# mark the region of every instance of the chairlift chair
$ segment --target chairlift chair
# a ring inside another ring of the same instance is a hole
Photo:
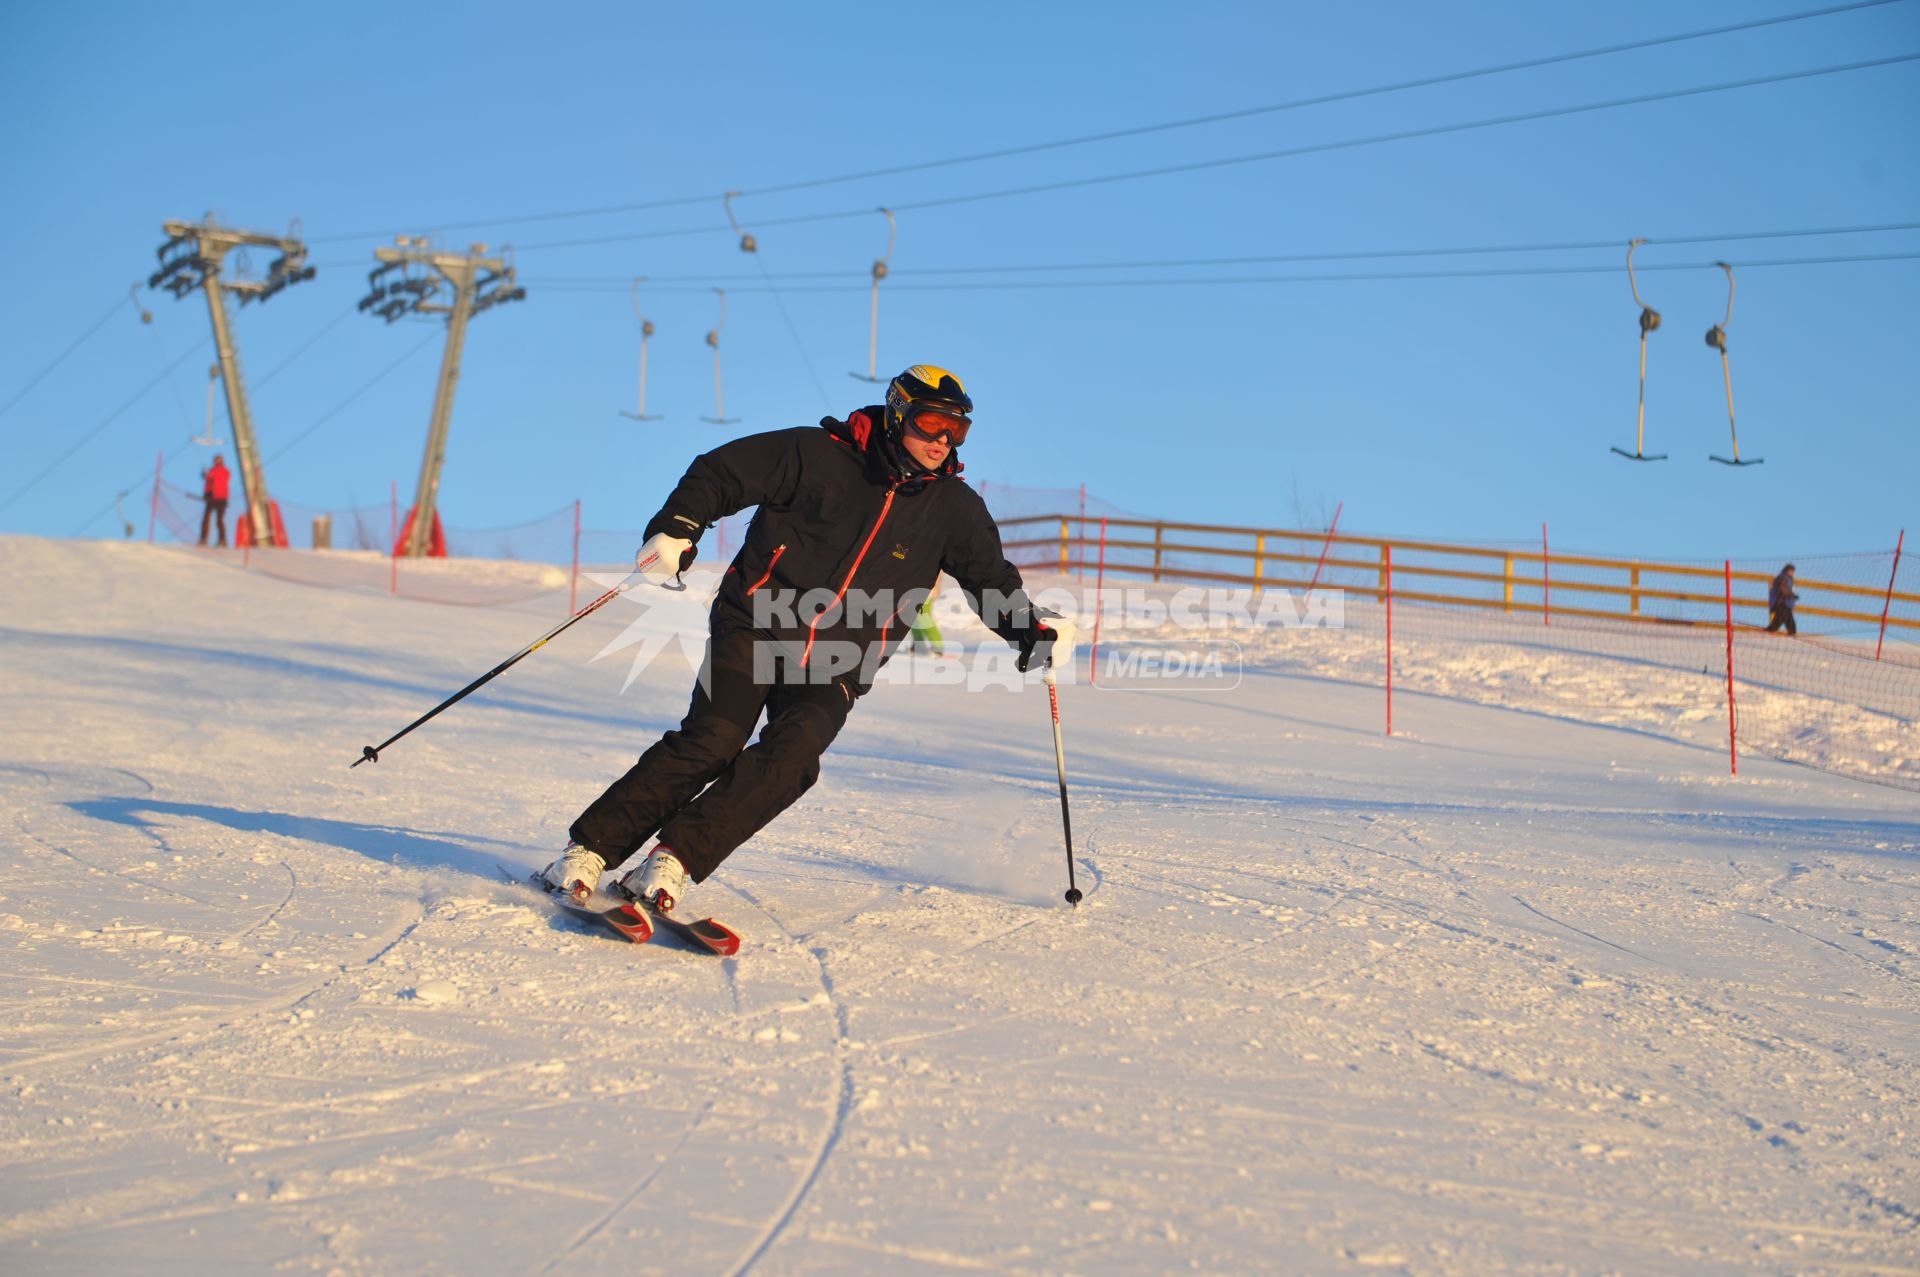
[[[1732,458],[1710,454],[1710,460],[1729,466],[1740,467],[1764,463],[1764,458],[1741,459],[1739,454],[1725,326],[1730,325],[1735,289],[1733,270],[1727,262],[1714,263],[1727,273],[1729,293],[1725,320],[1709,329],[1705,337],[1706,344],[1718,351],[1722,362],[1729,416],[1729,426],[1732,439]]]
[[[1632,257],[1636,248],[1648,241],[1643,238],[1636,238],[1630,242],[1626,256],[1626,263],[1630,285],[1635,301],[1642,308],[1639,319],[1640,333],[1639,383],[1638,420],[1635,452],[1629,453],[1616,446],[1612,451],[1626,458],[1638,461],[1654,461],[1667,459],[1666,454],[1644,455],[1644,398],[1647,340],[1648,334],[1658,328],[1661,320],[1659,313],[1646,305],[1639,295],[1632,265]]]

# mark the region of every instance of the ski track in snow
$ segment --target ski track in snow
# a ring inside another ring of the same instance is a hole
[[[1276,635],[1233,695],[1061,690],[1083,904],[1067,909],[1051,739],[1040,692],[880,688],[851,720],[814,790],[692,897],[744,934],[736,960],[613,943],[496,876],[549,859],[570,816],[684,708],[688,664],[666,657],[621,695],[625,658],[591,659],[629,621],[656,633],[702,624],[703,601],[676,597],[589,623],[362,769],[356,754],[552,622],[551,598],[483,612],[292,586],[186,553],[0,538],[9,581],[0,864],[0,1080],[0,1271],[12,1272],[625,1273],[1005,1272],[1920,1273],[1920,987],[1920,824],[1907,794],[1759,758],[1730,780],[1671,671],[1621,669],[1542,648],[1406,644],[1404,735],[1380,736],[1378,691],[1342,681],[1368,641]],[[1462,679],[1523,688],[1550,676],[1552,713],[1465,703]],[[1819,764],[1859,750],[1791,727],[1771,692],[1779,752]]]

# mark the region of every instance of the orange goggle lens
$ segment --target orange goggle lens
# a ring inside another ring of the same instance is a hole
[[[941,408],[931,406],[917,409],[910,408],[905,415],[905,424],[917,437],[930,442],[944,442],[956,447],[965,442],[971,425],[970,419]]]

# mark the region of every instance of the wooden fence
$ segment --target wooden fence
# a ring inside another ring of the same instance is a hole
[[[1104,572],[1125,578],[1266,588],[1306,589],[1329,584],[1332,573],[1359,571],[1368,585],[1341,584],[1339,588],[1380,599],[1387,591],[1390,558],[1394,600],[1529,614],[1724,627],[1728,577],[1724,567],[1557,554],[1543,550],[1507,549],[1301,531],[1109,518],[1104,525]],[[1920,594],[1895,591],[1892,574],[1883,588],[1797,576],[1797,615],[1920,634]],[[1076,515],[1048,514],[1000,520],[1006,552],[1016,562],[1068,572],[1096,570],[1102,524]],[[1733,584],[1758,590],[1734,594],[1733,607],[1766,611],[1771,572],[1733,571]]]

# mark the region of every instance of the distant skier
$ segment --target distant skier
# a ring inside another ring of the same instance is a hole
[[[227,546],[227,535],[225,514],[228,506],[230,487],[230,472],[225,465],[221,455],[216,454],[210,467],[202,472],[204,508],[198,543],[200,547],[206,547],[210,522],[217,522],[219,548]]]
[[[1795,566],[1789,562],[1773,580],[1770,587],[1768,602],[1770,617],[1766,632],[1776,632],[1783,628],[1788,635],[1798,634],[1794,614],[1794,607],[1799,597],[1794,589]]]
[[[819,777],[819,760],[908,628],[920,603],[943,570],[955,578],[990,629],[1020,648],[1020,670],[1049,655],[1062,666],[1072,659],[1074,624],[1033,607],[980,496],[962,481],[956,450],[968,437],[972,403],[957,375],[932,365],[913,365],[890,382],[884,403],[804,427],[744,437],[696,458],[651,523],[636,561],[642,574],[664,583],[693,562],[698,536],[722,517],[755,505],[758,509],[712,605],[706,654],[687,715],[575,820],[566,849],[541,875],[557,893],[593,892],[605,871],[621,867],[657,832],[657,846],[617,882],[618,892],[669,913],[732,852],[806,792]],[[764,711],[767,721],[754,745],[747,744]]]

